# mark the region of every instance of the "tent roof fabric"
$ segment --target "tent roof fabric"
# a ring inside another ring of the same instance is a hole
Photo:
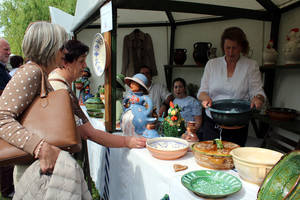
[[[237,0],[150,0],[116,0],[115,2],[118,9],[118,13],[117,20],[118,24],[126,24],[130,23],[134,24],[139,23],[165,23],[169,22],[168,18],[165,11],[168,9],[172,14],[175,22],[180,22],[190,20],[208,19],[214,17],[221,17],[227,15],[227,17],[235,17],[239,16],[256,19],[259,20],[271,20],[269,14],[267,11],[284,8],[294,3],[299,3],[300,0],[249,0],[245,1]],[[52,22],[59,23],[63,26],[70,32],[74,32],[92,16],[98,10],[100,17],[100,7],[107,1],[103,0],[77,0],[76,8],[74,17],[69,16],[61,20],[63,11],[59,12],[57,8],[50,8]],[[188,2],[203,9],[189,9],[188,7],[184,8],[184,6],[188,6]],[[100,23],[99,19],[88,23],[93,23],[99,25]],[[150,4],[151,10],[145,10]],[[246,12],[246,16],[239,15]]]

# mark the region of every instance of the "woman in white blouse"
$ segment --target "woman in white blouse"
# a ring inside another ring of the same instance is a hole
[[[260,74],[257,62],[244,56],[248,54],[249,50],[249,44],[245,34],[239,27],[229,27],[223,33],[221,39],[221,47],[225,55],[225,56],[209,60],[205,67],[205,70],[201,81],[201,85],[197,95],[198,99],[202,101],[202,106],[206,108],[212,105],[212,101],[223,99],[242,99],[251,101],[251,107],[261,108],[265,100],[265,94],[262,88],[261,74]],[[223,129],[222,134],[222,139],[236,143],[242,146],[244,146],[246,142],[248,134],[248,125],[240,129],[230,130]],[[203,131],[203,139],[207,140],[219,138],[219,129],[213,121],[210,113],[208,109],[206,109],[206,115],[203,120],[202,133]]]

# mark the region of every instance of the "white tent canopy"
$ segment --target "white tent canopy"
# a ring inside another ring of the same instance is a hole
[[[74,32],[89,18],[101,7],[105,0],[77,0],[76,8],[74,17],[69,17],[68,14],[62,15],[65,12],[59,10],[52,7],[50,8],[51,18],[53,23],[59,24],[63,26],[70,32]],[[237,0],[169,0],[165,2],[185,3],[183,2],[196,3],[205,5],[220,6],[224,6],[230,8],[238,8],[247,10],[260,11],[267,11],[259,2],[273,3],[275,5],[279,8],[283,8],[288,6],[294,3],[299,2],[299,0],[270,0],[266,1],[258,0],[249,0],[245,1]],[[123,9],[119,9],[117,19],[118,24],[153,23],[165,23],[169,21],[167,16],[164,10],[157,11],[145,10]],[[180,22],[190,20],[195,20],[212,18],[219,17],[215,15],[201,14],[202,11],[199,11],[200,14],[196,13],[192,13],[172,12],[173,17],[176,22]],[[96,25],[100,25],[99,15],[92,24]],[[156,1],[159,2],[163,2],[166,0]],[[204,13],[208,12],[203,10],[203,14]],[[240,16],[243,17],[248,17],[246,16]],[[100,10],[99,13],[100,16]]]

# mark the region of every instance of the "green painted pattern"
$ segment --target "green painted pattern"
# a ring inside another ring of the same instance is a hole
[[[242,184],[240,180],[236,177],[232,175],[222,171],[206,170],[199,170],[197,171],[193,171],[186,174],[182,176],[181,181],[184,186],[191,191],[198,195],[202,197],[211,198],[219,198],[227,196],[233,194],[237,192],[242,188]]]
[[[293,151],[282,158],[270,171],[267,175],[261,186],[259,191],[257,200],[280,200],[284,198],[292,200],[300,199],[299,181],[300,171],[300,151]],[[290,193],[289,197],[286,197],[290,190],[291,190],[296,183],[296,186],[292,192]]]

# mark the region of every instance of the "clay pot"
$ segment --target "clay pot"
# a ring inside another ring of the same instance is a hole
[[[174,56],[174,61],[176,65],[183,65],[186,60],[187,56],[186,55],[187,50],[185,49],[175,49]]]
[[[197,65],[201,66],[205,66],[205,65],[208,60],[209,55],[210,51],[210,49],[212,46],[213,45],[209,42],[198,42],[194,44],[194,48],[193,57]]]
[[[275,50],[273,51],[268,49],[268,50],[266,49],[263,53],[264,66],[265,65],[273,65],[275,64],[277,60],[278,54]]]

